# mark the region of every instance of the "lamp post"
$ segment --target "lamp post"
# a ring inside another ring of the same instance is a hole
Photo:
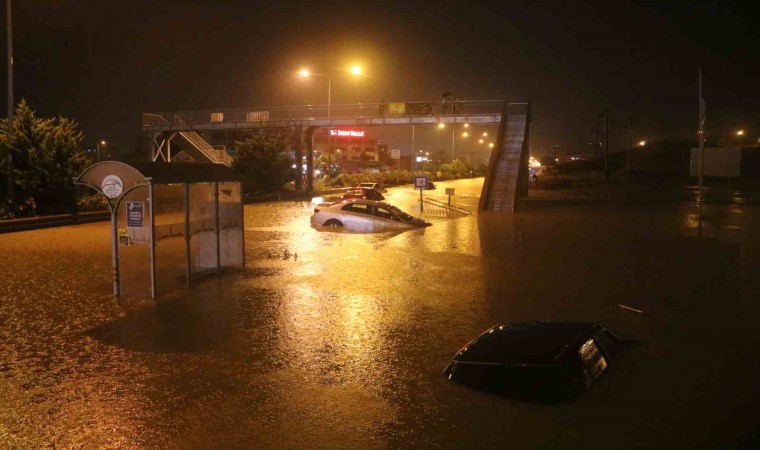
[[[311,76],[317,76],[326,78],[328,82],[327,114],[328,120],[331,116],[331,77],[326,74],[316,73],[312,72],[307,69],[303,69],[298,72],[302,78],[307,78]]]
[[[96,144],[97,152],[97,161],[99,162],[101,159],[100,153],[101,149],[101,146],[105,146],[106,145],[106,141],[105,140],[101,140]]]
[[[8,102],[7,107],[7,114],[9,137],[12,136],[14,107],[13,88],[13,58],[12,35],[12,4],[11,0],[6,0],[7,12],[7,75],[7,98]],[[7,166],[8,200],[9,204],[13,202],[12,160],[12,153],[10,150],[7,157]]]
[[[451,144],[451,161],[453,162],[454,159],[455,143],[456,132],[455,127],[456,123],[452,123]],[[439,123],[438,126],[439,129],[443,129],[447,126],[443,123]]]
[[[304,68],[298,72],[302,78],[306,78],[313,76],[323,77],[327,79],[328,86],[327,111],[327,116],[328,120],[331,119],[331,76],[328,74],[316,73]],[[328,125],[328,167],[331,167],[331,159],[332,141],[330,131],[330,127]],[[350,73],[357,76],[363,76],[361,66],[355,65],[350,68]]]

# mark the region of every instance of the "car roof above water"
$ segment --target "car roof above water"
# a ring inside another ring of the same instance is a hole
[[[454,361],[469,362],[485,362],[507,364],[555,364],[567,348],[575,348],[600,331],[604,329],[601,325],[585,323],[536,321],[514,325],[497,325],[488,330],[462,348],[454,358]]]
[[[346,204],[351,203],[360,203],[373,205],[382,206],[388,208],[390,208],[392,205],[382,201],[367,199],[361,199],[355,198],[353,199],[346,199],[337,203],[342,203]]]

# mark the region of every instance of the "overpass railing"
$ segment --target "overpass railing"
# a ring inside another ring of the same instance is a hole
[[[505,100],[439,101],[423,102],[398,102],[339,104],[331,105],[328,112],[328,105],[310,105],[279,107],[260,107],[229,109],[214,109],[187,111],[179,111],[143,113],[143,127],[166,127],[170,125],[186,126],[220,123],[246,123],[251,124],[284,121],[326,119],[354,118],[375,117],[398,117],[470,115],[496,115],[501,113]]]

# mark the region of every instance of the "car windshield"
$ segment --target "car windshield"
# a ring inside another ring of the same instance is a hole
[[[495,327],[472,341],[465,351],[458,354],[455,359],[459,361],[483,361],[503,363],[516,363],[541,364],[552,363],[560,352],[564,348],[580,333],[590,326],[586,324],[532,322],[521,324]]]

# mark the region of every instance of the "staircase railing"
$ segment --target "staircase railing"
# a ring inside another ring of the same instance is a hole
[[[178,133],[197,149],[208,157],[212,161],[216,163],[220,163],[230,167],[233,162],[233,158],[224,150],[216,149],[213,147],[195,131],[185,131]],[[175,115],[174,118],[174,123],[180,125],[185,125],[185,123],[180,117]]]
[[[472,211],[467,209],[432,199],[427,198],[422,200],[422,209],[426,217],[463,217],[472,213]]]

